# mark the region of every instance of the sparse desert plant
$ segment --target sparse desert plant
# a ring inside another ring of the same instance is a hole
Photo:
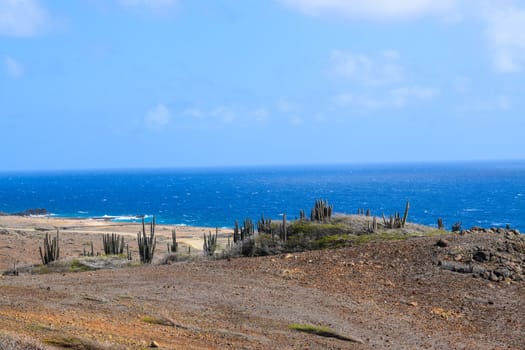
[[[73,349],[92,350],[109,350],[109,348],[90,340],[76,337],[72,336],[66,336],[60,335],[62,336],[54,336],[43,339],[43,343],[56,347]]]
[[[24,336],[0,332],[0,350],[47,350],[39,341]]]
[[[451,230],[453,232],[460,232],[461,230],[462,223],[461,222],[457,222],[453,224]]]
[[[442,218],[438,218],[437,221],[438,228],[439,230],[443,230],[444,228],[443,220]]]
[[[41,259],[43,264],[46,265],[50,263],[59,259],[59,232],[57,229],[56,237],[52,238],[46,233],[44,239],[44,247],[39,247],[39,251]]]

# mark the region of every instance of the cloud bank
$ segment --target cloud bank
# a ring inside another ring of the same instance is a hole
[[[40,34],[49,24],[49,17],[47,13],[37,0],[0,0],[0,35],[16,37],[30,37]]]
[[[392,20],[396,20],[419,17],[438,14],[442,15],[447,14],[455,10],[458,0],[398,0],[394,1],[390,0],[281,0],[285,5],[298,10],[306,14],[314,16],[329,15],[357,19]]]

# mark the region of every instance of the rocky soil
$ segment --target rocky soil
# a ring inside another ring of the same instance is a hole
[[[525,248],[524,237],[513,233],[475,230],[470,233],[416,238],[401,241],[373,242],[353,247],[265,257],[181,262],[160,266],[140,266],[107,270],[2,276],[0,280],[0,338],[15,334],[36,344],[40,340],[46,347],[86,349],[143,349],[152,345],[167,349],[525,349],[525,343],[525,283],[523,279]],[[288,327],[293,323],[328,327],[359,342],[348,341],[299,332]]]

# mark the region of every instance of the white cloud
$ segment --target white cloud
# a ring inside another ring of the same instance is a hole
[[[145,9],[146,10],[155,12],[160,13],[167,11],[174,10],[177,6],[180,0],[118,0],[119,5],[123,7],[128,9],[141,10]]]
[[[514,8],[508,8],[503,10],[499,9],[488,10],[486,14],[487,27],[485,32],[489,45],[492,50],[494,68],[497,72],[508,73],[520,72],[525,62],[525,10]]]
[[[364,19],[385,20],[392,20],[421,17],[431,15],[442,15],[449,16],[455,12],[457,4],[459,0],[358,0],[280,0],[286,5],[309,15],[317,16],[322,15],[333,15],[341,17]]]
[[[23,76],[24,72],[23,66],[16,60],[13,58],[9,56],[5,56],[4,59],[4,67],[5,71],[10,77],[15,78],[19,78]]]
[[[148,111],[147,116],[143,119],[146,126],[152,129],[159,129],[169,124],[171,118],[171,114],[169,110],[166,106],[162,104],[158,104],[157,106]]]
[[[334,101],[340,106],[351,107],[355,107],[369,110],[380,109],[399,109],[421,101],[427,101],[432,99],[441,93],[438,89],[428,87],[412,86],[407,86],[388,90],[384,93],[378,93],[374,96],[369,95],[346,93],[342,93],[334,97]]]
[[[235,114],[231,108],[224,106],[220,106],[213,109],[210,114],[214,117],[218,117],[221,120],[226,123],[231,123],[233,122],[235,118]]]
[[[49,25],[49,18],[45,10],[40,5],[38,0],[0,0],[0,35],[19,37],[30,37],[38,34]]]
[[[204,122],[213,122],[232,123],[236,119],[237,115],[236,111],[232,107],[220,105],[209,109],[204,109],[197,107],[193,107],[183,110],[182,114],[192,117],[194,119],[198,119]]]
[[[333,65],[333,71],[339,76],[358,82],[373,86],[384,85],[402,81],[404,78],[404,69],[399,63],[400,54],[394,50],[388,50],[383,52],[375,57],[363,54],[334,50],[331,54],[331,61]]]

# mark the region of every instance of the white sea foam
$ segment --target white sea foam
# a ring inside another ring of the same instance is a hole
[[[140,218],[136,216],[117,216],[112,219],[112,221],[132,221],[137,220]]]

